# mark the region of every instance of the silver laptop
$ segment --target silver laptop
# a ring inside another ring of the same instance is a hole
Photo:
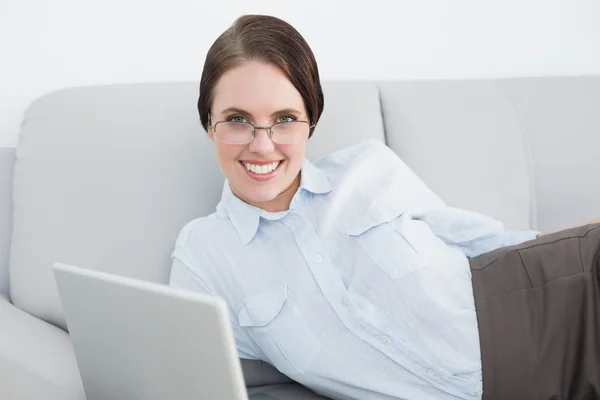
[[[183,291],[166,286],[113,275],[57,263],[53,268],[87,399],[92,400],[163,400],[167,399],[188,400],[247,400],[243,376],[225,304],[222,299],[202,294]]]

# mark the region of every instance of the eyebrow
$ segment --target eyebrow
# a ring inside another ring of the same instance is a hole
[[[283,108],[285,109],[278,110],[274,112],[270,115],[271,118],[282,114],[301,114],[301,112],[293,108]],[[226,109],[221,111],[222,114],[231,113],[237,113],[250,116],[252,115],[251,113],[247,111],[240,108],[234,107],[230,107]]]

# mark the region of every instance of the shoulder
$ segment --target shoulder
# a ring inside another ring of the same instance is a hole
[[[231,233],[233,227],[228,217],[223,213],[217,211],[207,216],[197,218],[187,223],[181,230],[178,235],[176,242],[176,246],[183,247],[190,247],[198,248],[198,244],[203,248],[220,241],[225,236]]]
[[[219,276],[215,272],[228,263],[222,257],[233,249],[235,254],[235,241],[230,240],[236,233],[228,217],[223,213],[216,212],[207,216],[195,219],[185,224],[178,234],[171,256],[173,267],[171,273],[173,277],[175,265],[181,271],[185,270],[184,276],[193,276],[196,283],[201,281],[204,289],[213,291],[217,286]],[[180,277],[180,281],[190,281]]]
[[[212,271],[214,267],[208,250],[219,244],[212,232],[219,232],[226,228],[227,221],[222,218],[217,212],[207,216],[195,219],[186,223],[179,233],[171,255],[172,263],[170,275],[170,285],[180,288],[210,293],[214,293],[215,287],[214,275]]]
[[[315,165],[325,173],[333,188],[333,195],[345,200],[341,203],[351,204],[353,210],[361,210],[363,214],[371,210],[374,214],[399,215],[408,210],[433,207],[444,203],[428,186],[396,153],[384,143],[374,140],[367,140],[341,150],[316,161]]]
[[[403,179],[419,180],[414,173],[400,158],[396,153],[383,142],[376,140],[366,140],[340,150],[320,159],[316,160],[314,164],[326,174],[334,188],[347,182],[351,182],[354,186],[363,185],[370,187],[390,184],[392,181],[399,182]]]
[[[378,140],[368,139],[334,152],[315,161],[315,165],[322,169],[330,169],[338,167],[345,167],[349,165],[355,164],[360,161],[377,159],[382,156],[386,159],[392,159],[400,161],[397,155],[384,143]]]

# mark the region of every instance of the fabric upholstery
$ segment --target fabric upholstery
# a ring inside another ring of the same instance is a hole
[[[418,82],[406,82],[380,83],[380,87],[387,143],[432,189],[450,205],[491,216],[505,223],[506,227],[512,229],[527,229],[530,225],[530,175],[527,156],[524,146],[523,130],[514,107],[494,81],[438,81]]]
[[[12,227],[12,206],[11,202],[12,194],[12,177],[14,161],[15,149],[9,148],[0,148],[0,296],[7,297],[9,288],[8,269],[10,234]]]
[[[195,113],[196,89],[192,84],[176,84],[132,85],[69,89],[52,94],[35,102],[25,114],[17,154],[14,178],[14,228],[9,269],[12,301],[17,307],[65,329],[65,323],[51,267],[54,262],[61,262],[152,281],[167,281],[170,260],[170,251],[179,230],[189,220],[212,211],[219,197],[222,180],[210,141],[200,127]]]
[[[292,383],[293,381],[285,375],[278,371],[276,368],[269,364],[256,360],[240,359],[244,376],[244,380],[247,387],[254,387],[288,383]]]
[[[542,231],[551,231],[586,222],[600,218],[600,104],[600,77],[570,77],[566,78],[516,79],[503,81],[501,84],[519,112],[522,126],[527,133],[531,157],[537,228]]]
[[[281,373],[272,366],[266,363],[258,361],[242,359],[241,363],[244,374],[245,383],[248,389],[249,400],[321,400],[326,398],[318,395],[287,377]]]
[[[249,400],[326,400],[329,398],[321,396],[298,384],[294,383],[289,383],[285,384],[281,384],[258,387],[248,389]]]
[[[21,400],[85,400],[83,389],[72,346],[67,333],[59,328],[55,327],[16,308],[4,299],[0,298],[0,399]]]
[[[376,139],[385,142],[385,137],[378,89],[374,84],[367,82],[324,82],[323,87],[325,102],[323,114],[307,147],[307,158],[314,160],[366,139]]]

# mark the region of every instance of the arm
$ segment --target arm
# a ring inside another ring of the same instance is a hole
[[[175,250],[172,255],[173,264],[171,269],[169,285],[176,288],[189,291],[205,293],[214,296],[218,296],[210,287],[202,277],[200,272],[196,272],[195,264],[192,257],[184,246],[177,244]],[[234,334],[237,349],[239,357],[244,359],[257,360],[261,359],[261,352],[251,339],[247,336],[245,331],[237,324],[237,314],[230,307],[229,311],[231,324]]]
[[[473,257],[503,247],[519,244],[526,241],[535,239],[540,232],[531,230],[517,231],[507,231],[502,223],[490,217],[469,211],[451,207],[445,207],[421,212],[411,213],[411,217],[425,222],[436,236],[445,242],[448,246],[459,249],[468,257]]]

